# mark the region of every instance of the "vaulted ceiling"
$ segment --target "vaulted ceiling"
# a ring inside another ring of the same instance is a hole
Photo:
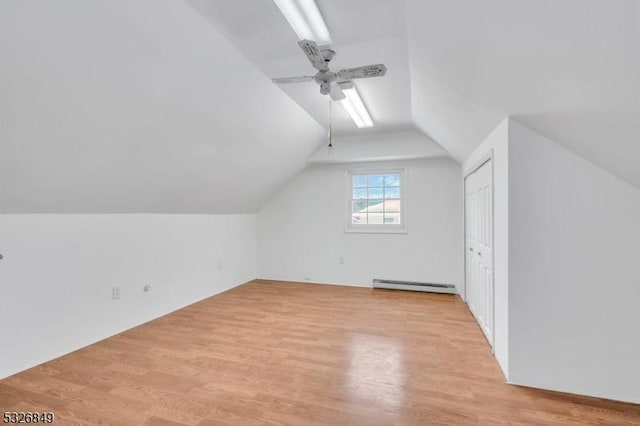
[[[0,2],[0,176],[0,204],[5,212],[88,212],[229,213],[255,212],[289,179],[305,167],[306,160],[325,139],[325,130],[245,58],[222,34],[185,2],[170,0],[4,0]]]
[[[269,78],[314,72],[296,45],[296,36],[271,0],[3,0],[0,4],[0,207],[5,212],[117,212],[215,213],[254,212],[306,164],[314,151],[325,142],[328,103],[313,83],[276,87]],[[357,81],[357,86],[377,125],[371,129],[357,129],[341,108],[334,108],[336,134],[346,140],[392,141],[395,135],[411,135],[411,143],[440,144],[453,158],[462,161],[506,115],[511,115],[612,173],[640,187],[640,27],[640,2],[629,0],[316,0],[331,32],[337,54],[331,68],[384,62],[390,70],[384,78]]]
[[[332,36],[332,48],[337,54],[330,64],[331,70],[384,62],[389,70],[386,76],[379,78],[357,80],[355,83],[376,124],[373,129],[358,129],[339,103],[334,110],[334,128],[339,135],[385,132],[413,128],[411,113],[411,96],[404,2],[384,0],[318,0],[318,4]],[[186,0],[224,34],[239,50],[270,78],[306,75],[313,75],[315,71],[297,45],[298,38],[272,0],[243,0],[240,8],[237,0]],[[328,120],[328,97],[320,95],[318,86],[315,82],[281,85],[282,90],[308,112],[317,121],[326,127]]]
[[[636,0],[407,0],[407,33],[409,45],[413,115],[416,125],[436,140],[458,160],[464,159],[505,115],[511,115],[548,137],[630,183],[640,187],[640,37],[640,3]]]

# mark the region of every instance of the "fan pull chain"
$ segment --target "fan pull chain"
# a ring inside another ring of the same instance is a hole
[[[329,99],[329,119],[328,140],[328,153],[330,154],[333,148],[332,141],[332,101],[333,100]]]

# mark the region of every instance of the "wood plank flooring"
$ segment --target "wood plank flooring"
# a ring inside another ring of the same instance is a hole
[[[59,425],[181,425],[202,426],[229,425],[564,425],[640,425],[640,406],[507,385],[479,329],[463,302],[457,296],[264,281],[254,281],[63,357],[0,381],[0,411],[54,411]]]

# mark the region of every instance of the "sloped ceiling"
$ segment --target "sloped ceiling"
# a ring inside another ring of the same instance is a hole
[[[325,139],[325,132],[311,117],[249,62],[236,48],[186,2],[170,0],[2,0],[0,4],[0,203],[4,212],[78,212],[234,213],[255,212],[282,184],[305,166],[307,159]]]
[[[269,78],[313,72],[295,44],[297,38],[271,0],[1,0],[0,5],[0,207],[5,212],[87,212],[230,213],[255,212],[289,179],[306,165],[309,157],[325,140],[327,103],[314,84],[276,87]],[[334,109],[337,135],[347,138],[420,131],[426,144],[434,140],[461,162],[505,116],[510,115],[640,188],[640,2],[633,0],[316,0],[333,36],[336,68],[384,61],[390,68],[387,77],[356,82],[377,123],[374,129],[358,130],[340,108]]]
[[[342,110],[338,107],[337,133],[350,136],[356,134],[375,138],[376,133],[416,128],[426,135],[425,143],[435,140],[456,160],[463,161],[504,117],[510,115],[630,183],[640,186],[640,168],[636,165],[640,152],[640,3],[636,0],[367,0],[316,0],[330,30],[337,55],[332,64],[333,68],[373,62],[385,62],[390,70],[384,78],[357,81],[358,88],[374,116],[376,127],[365,131],[356,129]],[[187,0],[204,16],[218,28],[253,62],[270,77],[309,74],[312,70],[294,42],[298,39],[272,1],[245,0],[239,8],[235,0]],[[323,126],[326,122],[326,104],[313,83],[282,85],[283,90]]]
[[[411,114],[411,98],[405,18],[404,0],[317,0],[318,5],[329,29],[332,39],[331,47],[337,54],[330,64],[331,70],[384,62],[388,69],[387,75],[380,78],[355,80],[354,83],[367,106],[375,123],[375,128],[358,129],[339,103],[333,109],[333,128],[336,135],[359,135],[410,129],[414,129]],[[304,75],[314,75],[315,71],[297,45],[298,38],[272,0],[186,0],[200,13],[228,37],[230,41],[270,78]],[[320,95],[318,85],[313,82],[281,85],[281,89],[307,111],[321,126],[328,127],[328,97]]]
[[[463,160],[505,116],[510,115],[621,178],[640,187],[640,22],[640,2],[632,0],[406,0],[407,27],[411,76],[413,118],[418,127],[437,141],[458,160]]]

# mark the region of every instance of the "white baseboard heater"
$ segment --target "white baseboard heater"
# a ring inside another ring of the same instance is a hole
[[[405,281],[396,280],[374,279],[373,282],[373,288],[386,289],[431,292],[439,293],[456,294],[456,289],[454,285],[450,284],[441,284]]]

